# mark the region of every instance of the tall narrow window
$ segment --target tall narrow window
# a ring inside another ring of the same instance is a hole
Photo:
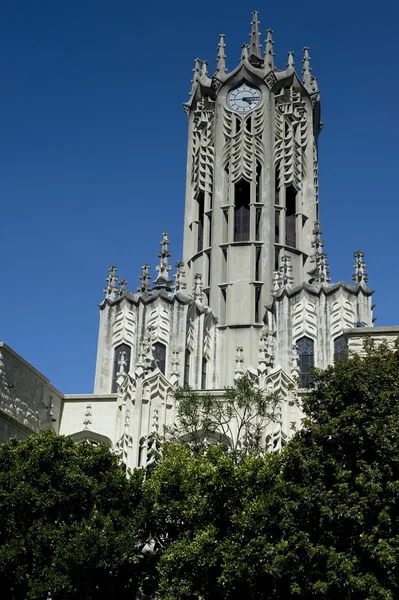
[[[207,361],[205,357],[203,357],[202,362],[201,382],[201,389],[204,390],[206,389],[207,381]]]
[[[235,210],[234,233],[234,241],[249,241],[250,237],[250,183],[244,180],[240,180],[235,186]]]
[[[260,322],[261,306],[261,287],[259,286],[255,286],[255,309],[254,314],[256,323]]]
[[[346,339],[344,335],[341,335],[334,339],[334,357],[339,358],[347,358],[348,354],[348,351]]]
[[[260,281],[260,265],[261,253],[261,249],[260,247],[256,247],[255,254],[255,279],[256,281]]]
[[[252,121],[251,117],[248,117],[246,121],[246,127],[247,131],[251,132],[252,125]]]
[[[260,229],[261,221],[262,209],[259,207],[256,208],[255,217],[255,240],[258,241],[260,240]]]
[[[259,203],[261,202],[261,189],[262,169],[261,165],[258,160],[257,162],[256,173],[256,202]]]
[[[228,242],[228,210],[224,210],[223,213],[222,235],[222,242],[224,243]]]
[[[165,376],[166,360],[166,347],[163,343],[157,342],[154,345],[153,354],[155,361],[156,365]]]
[[[296,189],[292,186],[286,187],[286,245],[296,247]]]
[[[114,358],[113,375],[111,389],[111,393],[117,393],[117,383],[118,373],[121,366],[124,373],[128,373],[130,368],[131,352],[131,347],[128,345],[123,343],[115,348],[114,353]]]
[[[241,119],[237,117],[236,120],[236,133],[238,133],[241,129]]]
[[[204,195],[201,191],[197,198],[198,218],[198,224],[197,247],[197,252],[201,251],[203,248],[203,244],[204,222]]]
[[[207,286],[209,287],[211,283],[211,256],[212,255],[208,254],[208,262],[207,279]]]
[[[279,205],[278,204],[280,203],[279,199],[280,181],[280,167],[278,163],[275,168],[275,204]]]
[[[210,215],[208,216],[209,234],[208,243],[208,247],[211,247],[212,243],[212,216]]]
[[[190,380],[190,370],[191,354],[189,350],[185,350],[184,374],[184,384],[185,386],[189,386]]]
[[[227,298],[227,294],[225,289],[221,289],[221,312],[220,316],[221,318],[221,323],[224,324],[226,323],[226,307],[227,301],[226,303]]]
[[[297,341],[297,345],[299,357],[300,386],[300,387],[304,388],[310,386],[312,382],[312,378],[310,374],[311,367],[313,367],[314,363],[314,343],[312,339],[306,336],[304,336]]]
[[[221,281],[224,282],[222,283],[227,282],[227,251],[228,250],[224,249],[222,251],[222,256],[221,275]]]
[[[275,210],[275,243],[279,243],[280,241],[280,228],[279,224],[280,218],[280,212],[279,210]]]

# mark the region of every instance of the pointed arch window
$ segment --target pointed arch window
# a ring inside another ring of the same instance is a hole
[[[166,345],[160,342],[156,342],[154,345],[153,354],[156,365],[165,376],[166,360]]]
[[[348,351],[346,339],[344,335],[341,335],[334,339],[334,357],[339,358],[347,358],[348,354]]]
[[[204,193],[200,192],[197,198],[198,218],[197,242],[197,251],[199,252],[203,249],[203,245],[204,239],[203,240],[204,232]]]
[[[293,247],[296,247],[296,196],[297,192],[293,186],[286,187],[286,245]]]
[[[206,389],[207,381],[207,359],[204,357],[203,356],[202,363],[201,382],[201,389],[204,390]]]
[[[235,201],[234,224],[234,241],[249,241],[250,237],[250,183],[244,180],[241,180],[235,184]]]
[[[115,348],[114,353],[113,378],[112,377],[111,393],[117,393],[117,379],[119,370],[119,366],[122,359],[122,355],[124,354],[124,359],[125,363],[123,366],[124,373],[128,373],[130,368],[131,352],[131,348],[128,344],[122,343]]]
[[[190,380],[190,372],[191,354],[189,350],[186,350],[185,354],[184,373],[184,384],[185,386],[189,386]]]
[[[310,374],[311,369],[314,365],[314,342],[310,337],[304,336],[297,341],[297,346],[299,358],[299,371],[300,387],[302,388],[309,387],[312,383],[312,378]]]

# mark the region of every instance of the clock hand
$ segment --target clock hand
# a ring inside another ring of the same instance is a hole
[[[253,97],[245,97],[241,98],[241,100],[246,102],[251,103],[257,100],[257,98]]]

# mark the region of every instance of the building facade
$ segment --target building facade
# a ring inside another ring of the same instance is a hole
[[[322,127],[320,120],[320,94],[316,78],[312,76],[308,48],[304,49],[301,74],[297,72],[292,51],[283,70],[274,65],[272,30],[267,31],[264,52],[261,47],[257,12],[253,14],[249,44],[243,45],[240,62],[232,72],[227,72],[224,35],[220,35],[215,73],[210,75],[207,61],[196,59],[190,97],[184,106],[188,122],[188,142],[183,253],[172,276],[168,234],[163,232],[156,274],[152,280],[149,265],[144,263],[137,292],[128,291],[126,280],[119,280],[116,266],[110,267],[101,308],[94,395],[52,395],[57,416],[42,423],[78,440],[106,441],[129,468],[146,464],[151,456],[156,433],[176,420],[174,391],[178,385],[220,394],[239,377],[248,373],[262,389],[280,394],[280,404],[276,421],[267,428],[267,445],[270,450],[280,449],[288,439],[293,425],[300,426],[301,413],[298,402],[309,384],[309,370],[312,365],[324,368],[333,362],[334,356],[348,353],[348,340],[361,338],[363,328],[373,328],[372,290],[368,289],[363,252],[355,252],[353,283],[331,283],[319,220],[318,171],[318,137]]]

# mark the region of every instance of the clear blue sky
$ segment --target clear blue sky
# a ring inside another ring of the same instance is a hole
[[[187,100],[194,57],[208,59],[213,73],[219,33],[226,33],[228,67],[235,68],[242,43],[247,42],[252,10],[259,10],[262,32],[273,28],[277,66],[284,67],[288,50],[294,50],[299,69],[303,46],[309,45],[313,69],[322,92],[322,120],[326,123],[320,139],[320,196],[322,227],[333,280],[351,281],[353,252],[359,248],[366,253],[370,287],[375,289],[377,325],[399,324],[398,187],[397,33],[399,24],[398,2],[291,0],[253,5],[232,0],[208,3],[83,0],[2,0],[0,8],[0,124],[1,264],[3,279],[0,318],[0,338],[49,378],[64,393],[92,392],[98,327],[98,308],[109,264],[119,265],[119,275],[129,280],[128,289],[135,290],[143,261],[156,265],[162,229],[170,230],[173,263],[181,258],[187,124],[181,104]]]

